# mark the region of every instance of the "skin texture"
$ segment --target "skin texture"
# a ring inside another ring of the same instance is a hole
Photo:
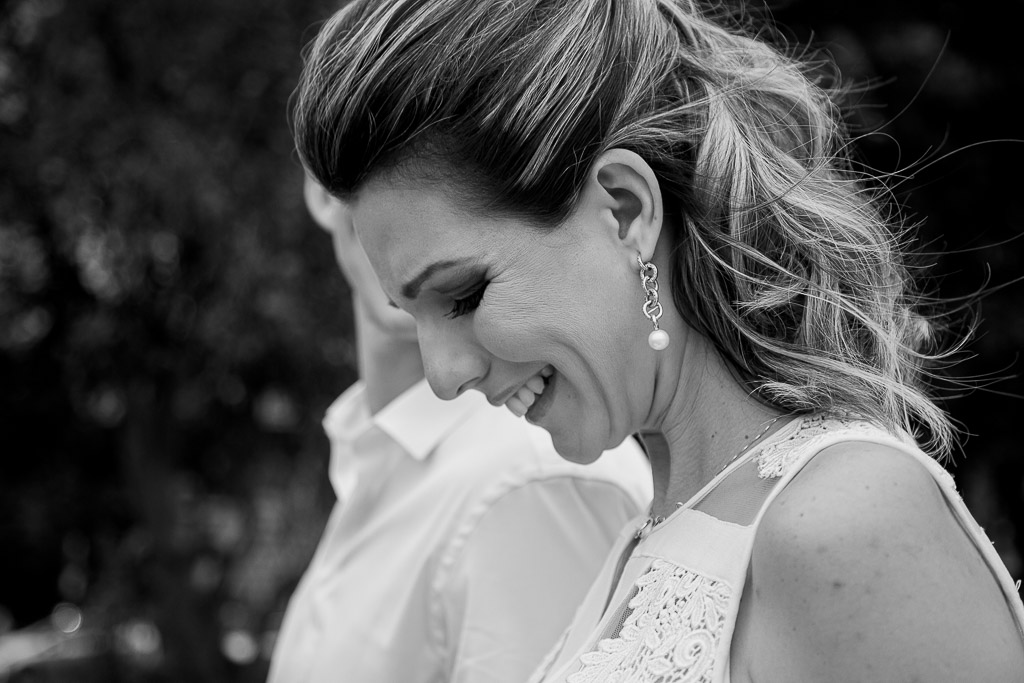
[[[511,217],[474,215],[456,204],[442,188],[409,180],[410,173],[371,179],[349,205],[353,226],[390,299],[416,318],[426,376],[436,394],[446,399],[476,388],[497,406],[543,368],[554,367],[556,377],[550,410],[536,422],[549,431],[560,454],[574,462],[591,462],[605,449],[617,445],[631,433],[643,432],[654,472],[654,513],[666,515],[700,488],[778,413],[753,400],[735,381],[708,341],[685,325],[668,297],[670,226],[665,223],[660,188],[651,168],[633,152],[612,150],[602,155],[592,170],[576,211],[557,229],[538,229]],[[641,312],[643,297],[636,254],[658,266],[665,296],[660,326],[671,335],[670,349],[656,353],[646,344],[651,325]],[[457,264],[428,278],[414,299],[402,288],[426,267],[440,260]],[[454,302],[483,283],[489,282],[476,311],[452,318]]]
[[[372,179],[350,205],[352,222],[388,297],[416,318],[426,376],[436,394],[447,399],[474,388],[498,406],[545,367],[554,369],[556,378],[547,411],[536,421],[551,433],[556,448],[567,459],[585,464],[635,431],[643,434],[651,459],[655,490],[652,514],[666,516],[706,484],[779,413],[753,399],[734,377],[708,340],[688,327],[666,294],[661,325],[672,336],[669,348],[659,353],[648,348],[636,254],[658,266],[665,294],[671,273],[671,226],[665,222],[657,179],[647,164],[632,152],[612,149],[597,160],[575,212],[559,228],[542,230],[510,217],[474,215],[455,204],[444,188],[415,183],[406,175]],[[743,599],[732,663],[736,681],[1003,681],[1022,662],[1020,641],[995,583],[940,498],[929,475],[908,459],[861,443],[839,449],[838,457],[819,457],[776,502],[758,534],[747,595]],[[449,263],[411,292],[407,284],[430,263]],[[478,307],[470,311],[458,303],[487,283]]]
[[[998,585],[972,543],[947,510],[945,502],[931,476],[908,455],[887,447],[868,443],[842,443],[825,450],[800,473],[768,510],[756,538],[748,585],[743,597],[732,658],[735,681],[931,681],[1020,681],[1024,675],[1024,649]]]
[[[651,255],[658,234],[628,230],[619,238],[618,201],[596,181],[582,210],[557,230],[540,230],[504,217],[480,217],[461,212],[442,192],[400,181],[371,180],[352,205],[353,222],[391,300],[416,317],[427,378],[436,394],[449,399],[469,389],[481,390],[496,406],[548,364],[556,370],[555,402],[539,423],[551,432],[557,450],[570,461],[590,462],[609,446],[617,445],[646,419],[652,397],[649,385],[636,381],[657,371],[658,359],[646,345],[647,324],[640,311],[636,252]],[[402,285],[429,264],[444,260],[458,263],[428,279],[415,299],[403,295]],[[478,310],[459,317],[451,317],[454,301],[484,283],[489,282]],[[632,169],[619,164],[617,176],[605,178],[607,184],[638,182]],[[660,223],[660,197],[637,211]],[[620,399],[623,389],[629,394],[627,402]],[[604,362],[615,357],[625,362]]]

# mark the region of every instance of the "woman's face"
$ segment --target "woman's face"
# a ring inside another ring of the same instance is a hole
[[[650,417],[656,359],[646,340],[651,325],[641,314],[643,299],[634,250],[619,239],[613,215],[582,202],[579,210],[557,229],[542,230],[511,218],[473,216],[458,209],[443,190],[405,180],[374,180],[368,183],[350,205],[352,222],[387,295],[397,306],[414,314],[427,379],[437,395],[448,400],[470,388],[483,392],[493,405],[503,405],[549,431],[560,454],[572,461],[589,462],[636,430]]]

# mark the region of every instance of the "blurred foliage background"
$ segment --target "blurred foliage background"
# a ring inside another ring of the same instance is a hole
[[[335,4],[324,0],[6,0],[0,11],[0,681],[262,681],[283,605],[314,548],[333,499],[326,477],[327,444],[318,425],[326,405],[355,378],[349,300],[325,237],[306,218],[287,123],[287,103],[300,66],[299,51]],[[1023,284],[1010,284],[1024,265],[1021,153],[1021,118],[1010,102],[1023,90],[1012,1],[979,13],[964,3],[916,0],[849,3],[773,0],[771,10],[794,40],[828,46],[849,83],[875,86],[854,98],[850,122],[863,133],[860,159],[883,172],[910,169],[892,181],[911,219],[922,220],[921,247],[950,253],[932,258],[934,282],[945,297],[965,296],[988,284],[979,335],[953,373],[992,386],[951,399],[947,406],[969,435],[952,467],[967,501],[1015,576],[1024,575],[1024,467],[1017,428],[1024,406],[1019,354],[1024,342]]]

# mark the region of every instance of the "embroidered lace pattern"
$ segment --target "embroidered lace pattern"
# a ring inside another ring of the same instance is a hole
[[[577,660],[580,668],[565,679],[566,683],[713,683],[722,672],[715,670],[723,653],[722,638],[727,626],[736,622],[736,596],[733,584],[717,580],[661,559],[655,559],[648,570],[633,583],[635,594],[619,612],[624,614],[619,631],[612,636],[601,640]],[[753,458],[761,479],[783,478],[797,464],[831,443],[850,440],[899,441],[911,447],[911,437],[900,438],[877,425],[854,416],[817,414],[802,417],[792,430],[763,445]],[[565,645],[564,637],[529,683],[539,683],[547,678]],[[948,494],[956,495],[951,475],[936,463],[928,463],[933,474],[948,487]]]
[[[816,443],[821,442],[840,431],[854,431],[862,433],[866,430],[880,432],[880,428],[869,422],[850,417],[824,414],[818,414],[803,418],[795,431],[784,438],[775,440],[765,445],[756,457],[758,476],[763,479],[782,477],[793,464],[805,454],[816,450]]]
[[[636,581],[637,594],[628,603],[630,611],[617,636],[599,641],[596,649],[581,656],[582,669],[568,677],[567,683],[604,683],[615,681],[638,683],[710,683],[715,663],[715,655],[727,617],[732,588],[727,584],[701,575],[662,560],[655,560],[650,569]]]

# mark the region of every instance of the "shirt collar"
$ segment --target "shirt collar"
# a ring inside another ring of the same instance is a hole
[[[332,441],[345,442],[352,442],[372,425],[371,418],[365,397],[365,387],[363,381],[356,381],[347,389],[328,407],[322,422],[323,428]]]
[[[486,399],[480,392],[468,391],[450,401],[441,400],[435,396],[424,378],[415,384],[374,415],[372,421],[377,427],[400,445],[406,453],[416,460],[424,460],[452,430],[474,411],[486,405]]]

